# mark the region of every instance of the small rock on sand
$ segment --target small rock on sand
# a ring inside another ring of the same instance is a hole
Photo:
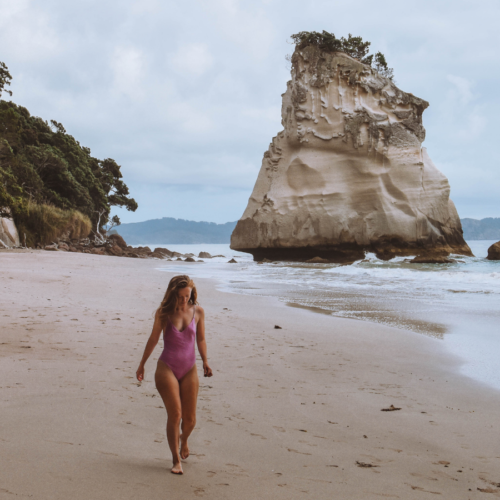
[[[195,262],[195,258],[194,260],[191,256],[189,256],[183,261],[186,262]]]
[[[232,260],[228,261],[228,263],[236,263],[238,262],[234,259],[230,259]]]
[[[394,407],[394,405],[389,406],[391,407],[381,409],[381,411],[387,412],[392,411],[397,411],[402,409],[400,408]]]
[[[378,467],[377,465],[369,464],[371,463],[366,463],[358,461],[356,461],[356,465],[359,467],[363,468],[367,468]]]
[[[198,257],[201,258],[212,258],[212,256],[207,252],[203,252],[203,251],[199,253]]]

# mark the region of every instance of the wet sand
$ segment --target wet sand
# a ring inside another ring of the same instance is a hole
[[[159,261],[63,253],[0,251],[0,391],[2,412],[0,422],[0,498],[69,499],[236,499],[310,499],[432,498],[463,499],[500,497],[500,452],[498,432],[500,394],[458,374],[459,361],[446,354],[438,340],[376,324],[333,317],[284,305],[277,300],[218,292],[213,281],[197,279],[200,302],[206,309],[209,360],[215,377],[201,380],[197,425],[190,442],[192,455],[184,464],[184,477],[172,476],[165,432],[166,414],[152,381],[160,345],[146,367],[146,381],[139,385],[134,374],[152,325],[152,316],[172,274],[158,271]],[[392,405],[400,410],[384,411]]]

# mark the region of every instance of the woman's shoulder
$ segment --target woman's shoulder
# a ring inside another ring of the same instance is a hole
[[[204,317],[204,310],[202,306],[198,305],[196,305],[195,308],[196,313],[198,316],[199,317]]]

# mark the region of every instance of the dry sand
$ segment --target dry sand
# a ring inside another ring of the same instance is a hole
[[[1,337],[0,498],[69,499],[258,499],[365,499],[386,498],[419,499],[431,498],[460,499],[500,497],[499,393],[458,375],[459,361],[445,354],[440,341],[378,325],[327,316],[281,304],[277,300],[221,293],[210,280],[198,280],[200,302],[206,309],[209,360],[215,377],[201,380],[197,425],[190,443],[192,455],[184,464],[184,477],[169,474],[170,460],[165,434],[166,413],[152,383],[156,360],[148,361],[145,383],[138,384],[134,374],[152,325],[152,315],[172,274],[157,271],[160,261],[63,253],[0,251],[0,313]],[[380,411],[393,405],[401,410],[389,412]]]

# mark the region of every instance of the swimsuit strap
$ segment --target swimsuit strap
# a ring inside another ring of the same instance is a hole
[[[194,309],[192,321],[195,319],[196,307],[196,305],[194,305]]]

